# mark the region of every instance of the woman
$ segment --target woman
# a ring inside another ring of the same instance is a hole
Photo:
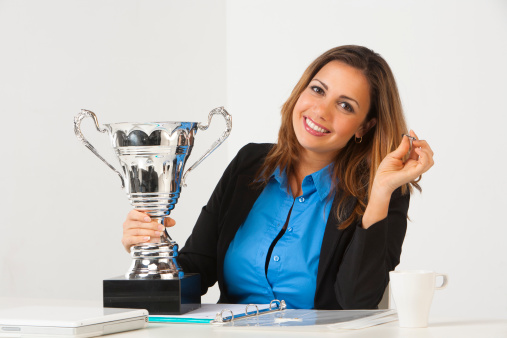
[[[180,253],[178,260],[184,271],[201,273],[203,295],[217,280],[221,291],[220,303],[267,303],[275,298],[285,300],[290,308],[343,309],[376,308],[388,282],[388,274],[399,262],[405,232],[410,193],[421,175],[433,165],[433,153],[426,141],[419,140],[412,130],[408,136],[401,105],[394,77],[387,63],[376,53],[361,46],[341,46],[328,51],[315,60],[305,72],[282,109],[282,121],[277,144],[250,144],[241,149],[224,173],[208,203],[203,209],[191,235]],[[128,251],[132,245],[148,241],[151,236],[159,236],[162,230],[142,212],[132,210],[124,224],[123,244]],[[165,226],[174,226],[174,220],[167,219]]]

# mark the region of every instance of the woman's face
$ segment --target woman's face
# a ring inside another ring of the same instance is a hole
[[[293,126],[297,139],[308,155],[316,155],[331,162],[334,157],[347,143],[354,136],[361,137],[375,124],[375,120],[365,123],[365,119],[370,107],[370,100],[369,85],[365,76],[357,69],[338,61],[331,61],[318,72],[300,96],[293,110]]]

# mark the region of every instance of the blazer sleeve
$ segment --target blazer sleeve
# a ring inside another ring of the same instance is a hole
[[[181,249],[177,260],[185,273],[199,273],[201,277],[201,295],[205,294],[209,287],[213,286],[217,280],[217,246],[220,229],[219,230],[222,210],[223,198],[226,191],[230,186],[239,162],[240,152],[228,166],[214,190],[206,206],[203,207],[191,234],[187,240],[184,247]]]
[[[401,188],[393,193],[390,203],[387,217],[366,229],[361,228],[362,219],[351,225],[355,227],[353,236],[346,250],[338,271],[334,287],[338,302],[343,309],[372,309],[377,308],[389,281],[389,273],[399,264],[402,246],[406,231],[407,223],[407,216],[410,194],[401,195]]]

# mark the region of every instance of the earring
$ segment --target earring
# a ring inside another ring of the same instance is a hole
[[[355,143],[358,144],[362,142],[362,136],[359,138],[358,139],[355,135]]]

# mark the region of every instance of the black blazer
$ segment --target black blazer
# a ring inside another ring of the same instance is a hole
[[[343,230],[338,230],[339,223],[334,215],[336,208],[336,197],[326,226],[319,261],[314,302],[316,309],[376,309],[389,280],[389,272],[398,265],[406,229],[409,194],[401,195],[399,188],[392,196],[387,217],[366,229],[361,228],[362,219]],[[178,255],[178,262],[185,272],[201,273],[201,293],[205,294],[208,288],[218,282],[221,293],[219,303],[236,303],[228,294],[223,275],[223,263],[228,247],[262,190],[251,187],[251,182],[273,144],[249,144],[241,149],[225,171],[206,206],[203,207],[192,233]],[[350,213],[356,200],[350,200],[348,205]]]

